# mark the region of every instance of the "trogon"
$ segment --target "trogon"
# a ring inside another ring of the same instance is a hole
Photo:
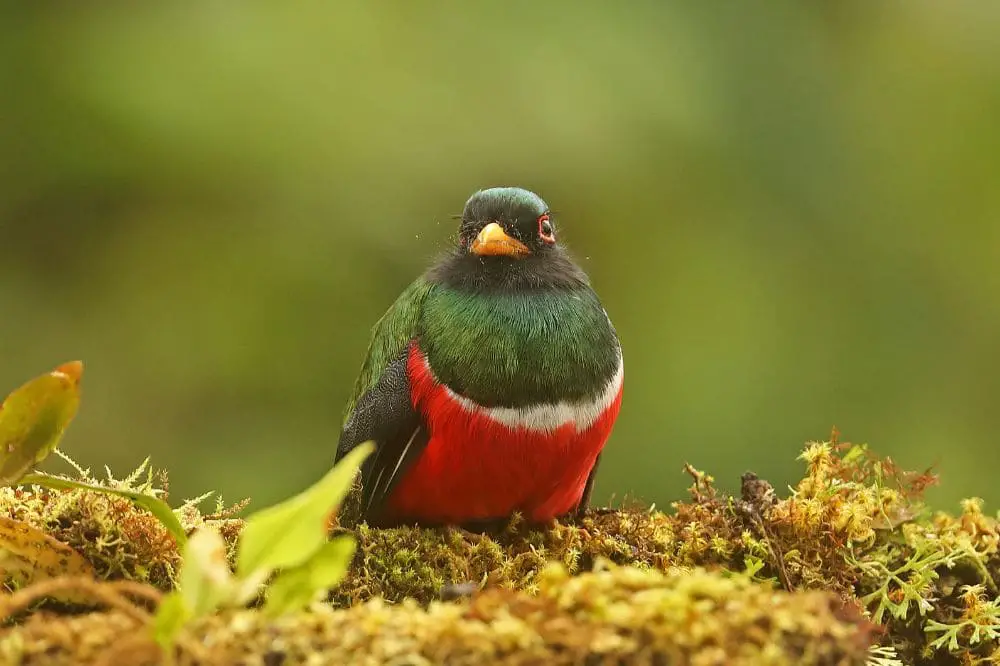
[[[534,193],[514,186],[479,190],[466,201],[455,246],[404,291],[374,327],[370,345],[348,404],[337,452],[337,460],[361,442],[374,441],[376,450],[362,465],[357,503],[358,517],[372,524],[466,525],[506,519],[516,512],[533,524],[579,514],[587,508],[599,459],[617,418],[622,400],[624,368],[620,339],[586,274],[571,258],[558,239],[556,222],[546,202]]]

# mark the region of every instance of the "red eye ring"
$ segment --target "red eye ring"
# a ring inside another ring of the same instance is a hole
[[[556,241],[554,229],[550,220],[549,214],[543,214],[538,218],[539,238],[544,242],[548,244],[555,244]]]

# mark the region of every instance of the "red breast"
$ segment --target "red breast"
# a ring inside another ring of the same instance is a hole
[[[505,411],[501,420],[493,410],[479,407],[459,397],[437,381],[423,353],[413,344],[408,363],[412,400],[430,432],[429,444],[392,493],[386,508],[393,518],[448,523],[459,523],[501,517],[518,511],[533,522],[543,522],[571,512],[579,502],[592,467],[609,436],[620,409],[623,381],[619,373],[593,419],[582,428],[574,419],[539,429],[537,415],[540,409],[547,414],[558,413],[543,406]],[[512,423],[521,414],[525,415],[522,424]]]

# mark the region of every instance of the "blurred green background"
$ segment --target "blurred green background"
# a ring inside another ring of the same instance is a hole
[[[341,412],[365,349],[370,327],[401,290],[447,245],[466,197],[479,187],[514,183],[540,192],[560,215],[562,237],[591,275],[623,338],[628,371],[624,407],[598,482],[598,500],[633,493],[662,505],[683,496],[685,460],[712,472],[727,489],[749,468],[781,486],[798,479],[800,447],[839,426],[846,441],[866,441],[910,468],[936,464],[944,480],[931,499],[942,508],[969,494],[993,500],[1000,412],[1000,3],[920,2],[767,3],[466,3],[7,3],[0,14],[0,392],[73,357],[85,360],[84,403],[62,447],[86,465],[125,473],[147,456],[170,471],[173,501],[211,489],[264,506],[313,482],[332,461]]]

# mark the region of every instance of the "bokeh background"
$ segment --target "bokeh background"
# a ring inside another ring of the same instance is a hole
[[[562,236],[591,275],[624,340],[628,371],[624,407],[598,482],[598,500],[632,493],[663,505],[684,495],[684,461],[710,471],[729,489],[748,468],[782,486],[799,478],[797,455],[806,440],[827,438],[832,426],[913,468],[935,464],[944,481],[930,496],[942,509],[971,494],[995,502],[1000,379],[1000,3],[947,2],[740,3],[566,2],[528,3],[6,3],[0,11],[0,385],[3,392],[67,359],[85,360],[84,403],[62,447],[85,465],[126,473],[146,456],[170,471],[173,501],[210,489],[263,506],[295,492],[320,476],[333,457],[341,414],[373,324],[400,291],[448,244],[463,202],[478,187],[514,183],[540,192],[559,214]]]

